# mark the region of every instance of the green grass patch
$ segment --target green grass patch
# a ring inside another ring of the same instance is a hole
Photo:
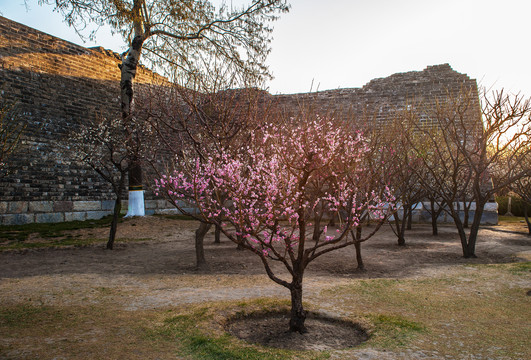
[[[527,261],[529,262],[523,262],[507,264],[501,265],[504,267],[511,273],[515,275],[531,274],[531,262]]]
[[[167,314],[159,324],[150,329],[146,330],[146,336],[157,346],[162,346],[161,342],[178,342],[179,355],[196,360],[237,360],[241,359],[250,360],[298,359],[311,359],[316,360],[327,359],[330,355],[326,352],[296,351],[272,348],[249,344],[230,335],[224,331],[223,324],[228,318],[243,316],[257,312],[270,311],[278,311],[279,307],[284,308],[287,302],[268,299],[259,299],[255,301],[234,303],[230,304],[212,304],[212,306],[192,309],[176,315]]]
[[[156,214],[152,216],[161,217],[163,217],[168,219],[177,220],[187,220],[198,221],[195,219],[191,216],[179,214],[172,215],[162,214]]]
[[[499,224],[508,223],[516,223],[525,222],[525,218],[524,217],[514,216],[507,216],[499,215],[498,218]]]
[[[51,323],[60,321],[64,318],[61,313],[53,310],[49,307],[45,306],[37,306],[25,304],[21,304],[11,307],[0,307],[0,327],[8,327],[12,329],[19,328],[30,328],[42,323],[45,322]]]
[[[417,322],[408,319],[402,316],[394,314],[382,314],[376,313],[364,315],[369,321],[373,325],[373,329],[371,333],[371,337],[365,346],[380,348],[393,349],[399,347],[405,347],[410,344],[416,335],[423,332],[427,332],[425,326]]]

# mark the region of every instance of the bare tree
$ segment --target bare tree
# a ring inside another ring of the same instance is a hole
[[[531,104],[520,96],[509,96],[502,92],[490,94],[482,93],[481,113],[477,109],[480,105],[473,91],[463,91],[456,96],[448,95],[444,101],[438,101],[434,110],[425,110],[434,126],[426,127],[417,126],[415,130],[428,140],[427,146],[414,147],[429,174],[430,181],[425,181],[426,177],[419,177],[423,185],[439,199],[439,204],[453,219],[460,237],[464,258],[476,257],[475,248],[478,232],[485,206],[498,190],[516,181],[526,175],[526,170],[521,167],[523,160],[522,153],[529,153]],[[469,232],[467,234],[458,204],[464,197],[475,204],[475,209]],[[499,182],[493,184],[491,175],[495,171]]]
[[[108,25],[129,44],[129,49],[122,54],[121,75],[121,105],[122,117],[126,121],[132,117],[133,83],[141,53],[151,65],[175,79],[207,73],[221,64],[230,64],[233,73],[241,73],[258,83],[270,75],[264,62],[270,50],[269,46],[271,30],[270,22],[278,18],[278,13],[287,12],[289,7],[284,0],[253,0],[248,6],[241,8],[228,7],[223,4],[218,10],[210,1],[202,0],[179,1],[167,0],[39,0],[40,4],[55,5],[55,9],[63,15],[67,23],[75,29],[82,37],[87,36],[85,31],[93,24],[97,26]],[[129,185],[132,190],[142,189],[142,170],[139,159],[133,158],[129,173]],[[138,206],[139,212],[131,211],[130,215],[144,215],[143,206]],[[137,199],[138,192],[134,192],[135,196],[130,201],[137,201],[143,205],[143,196]],[[88,37],[93,39],[96,30],[89,32]],[[140,141],[133,136],[129,141]]]
[[[70,135],[68,143],[71,151],[76,160],[87,165],[97,173],[110,185],[115,196],[115,202],[112,221],[107,244],[107,249],[113,249],[121,207],[128,172],[134,160],[139,158],[141,153],[140,142],[129,141],[132,136],[146,138],[146,128],[144,123],[137,124],[133,121],[128,121],[125,125],[122,118],[106,118],[100,117],[94,122],[82,123],[76,131]]]
[[[385,141],[391,153],[392,160],[388,159],[387,164],[392,164],[387,171],[390,173],[391,185],[395,192],[395,207],[397,210],[393,215],[393,220],[388,221],[397,237],[397,245],[402,246],[406,245],[405,232],[406,228],[410,230],[414,210],[418,205],[426,196],[425,188],[421,184],[419,177],[422,172],[422,161],[418,156],[412,147],[411,141],[415,141],[418,144],[420,140],[415,138],[415,133],[408,122],[411,116],[412,108],[406,105],[405,109],[397,112],[391,122],[387,124],[385,131],[386,140]]]
[[[531,151],[528,150],[523,152],[525,154],[520,156],[525,156],[528,158],[518,162],[520,165],[527,174],[514,182],[509,187],[513,192],[520,196],[523,201],[524,205],[524,215],[525,219],[528,229],[528,235],[531,235],[531,222],[529,218],[530,214],[531,200]]]

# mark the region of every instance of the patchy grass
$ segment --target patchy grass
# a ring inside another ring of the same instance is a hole
[[[79,291],[74,280],[73,286],[56,292],[48,291],[31,300],[26,297],[10,296],[0,303],[0,358],[19,359],[27,358],[50,359],[57,358],[80,359],[88,358],[127,359],[297,359],[358,358],[360,353],[369,350],[386,352],[391,358],[414,358],[417,351],[420,358],[529,359],[531,355],[528,340],[531,335],[531,296],[526,296],[531,278],[531,262],[458,266],[443,276],[397,279],[347,279],[344,285],[331,287],[310,298],[305,306],[309,310],[340,314],[344,319],[360,323],[371,332],[369,340],[358,348],[325,352],[280,350],[246,343],[227,334],[224,330],[227,319],[289,308],[289,301],[271,298],[218,302],[207,302],[146,310],[126,311],[124,305],[133,298],[145,296],[143,287],[134,288],[130,285],[123,291],[119,285],[94,284],[90,290],[96,294],[73,306],[71,292]],[[188,281],[205,286],[219,285],[219,275],[201,275],[197,278],[191,277]],[[246,280],[254,277],[224,275],[221,280],[227,287]],[[168,276],[167,281],[176,282],[187,277],[179,275]],[[12,286],[11,290],[26,291],[25,285],[19,288]],[[11,280],[13,286],[19,280]]]
[[[521,223],[521,222],[525,223],[525,219],[524,217],[512,216],[498,216],[498,220],[500,224],[507,223]]]
[[[22,225],[10,225],[0,226],[0,238],[9,241],[17,241],[22,242],[26,241],[31,234],[37,234],[43,238],[54,238],[65,237],[64,232],[81,229],[94,228],[109,227],[112,220],[112,216],[108,216],[98,220],[77,221],[54,223],[34,223]]]
[[[531,316],[531,297],[526,295],[530,278],[530,263],[518,263],[514,264],[463,266],[459,272],[445,277],[416,279],[379,279],[354,281],[351,285],[341,286],[325,291],[323,295],[334,299],[335,304],[341,303],[344,311],[351,313],[359,312],[361,318],[366,318],[374,325],[373,335],[365,346],[378,349],[398,351],[402,348],[418,349],[453,358],[465,358],[471,355],[481,358],[505,358],[516,359],[531,358],[531,351],[528,346],[528,340],[531,333],[531,326],[528,320]]]
[[[66,237],[58,239],[44,239],[43,241],[35,242],[14,241],[8,242],[0,243],[0,251],[11,250],[35,249],[40,248],[56,248],[72,246],[77,247],[87,246],[95,244],[102,244],[106,243],[108,239],[98,238],[82,238],[65,236]],[[149,238],[116,238],[115,243],[148,241],[152,239]]]
[[[57,223],[36,223],[21,225],[0,226],[0,251],[11,250],[17,250],[43,248],[53,248],[69,246],[75,246],[80,247],[100,243],[105,243],[107,238],[82,237],[81,235],[73,235],[68,233],[75,230],[86,229],[102,228],[110,226],[112,218],[110,216],[97,220],[76,221]],[[134,239],[124,238],[120,238],[115,240],[118,242],[145,241],[152,239],[144,238]],[[29,236],[35,233],[40,240],[36,241],[35,240],[29,241]],[[120,222],[124,221],[120,218]]]
[[[152,216],[161,217],[163,217],[168,219],[177,220],[185,220],[198,221],[192,217],[193,216],[178,214],[174,215],[160,214],[156,214]]]
[[[330,357],[329,352],[287,350],[261,346],[247,343],[232,336],[225,332],[224,327],[227,321],[236,317],[243,317],[257,313],[263,314],[268,312],[275,313],[282,309],[288,311],[290,302],[284,300],[268,299],[263,298],[244,302],[232,302],[212,303],[207,306],[202,305],[190,306],[184,311],[173,315],[171,311],[163,317],[160,323],[145,333],[151,340],[157,342],[178,340],[180,344],[180,355],[184,355],[187,359],[202,360],[218,359],[235,360],[239,359],[258,360],[293,359],[324,360]]]

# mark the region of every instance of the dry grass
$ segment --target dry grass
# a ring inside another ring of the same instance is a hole
[[[333,357],[354,358],[364,352],[373,351],[413,358],[421,353],[436,358],[466,358],[527,359],[531,357],[528,341],[531,334],[531,297],[526,295],[531,280],[530,263],[462,266],[444,277],[409,279],[352,279],[339,286],[333,286],[311,297],[307,305],[308,309],[339,314],[344,318],[360,322],[371,331],[371,339],[360,348],[336,353],[300,352],[270,349],[244,343],[225,334],[223,330],[224,321],[231,316],[287,306],[286,300],[264,299],[244,301],[222,301],[143,310],[128,311],[119,306],[121,297],[135,296],[140,289],[128,292],[119,288],[94,286],[91,295],[73,305],[67,305],[75,289],[55,293],[55,302],[61,306],[49,305],[50,299],[40,297],[1,304],[0,316],[0,356],[11,359],[36,358],[42,359],[65,358],[71,359],[94,358],[119,359],[126,354],[128,359],[164,359],[168,358],[203,359],[282,359],[287,358],[312,359]],[[215,275],[202,275],[197,278],[183,276],[181,286],[194,286],[199,278],[204,285],[213,289],[231,285],[230,277],[219,278]]]

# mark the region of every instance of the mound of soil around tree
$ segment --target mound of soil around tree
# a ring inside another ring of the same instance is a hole
[[[343,349],[356,346],[369,339],[369,335],[360,325],[341,320],[323,317],[317,314],[309,313],[305,323],[308,331],[303,334],[288,331],[289,314],[277,312],[255,314],[230,320],[226,328],[229,333],[245,341],[270,347],[297,350],[328,350]]]

